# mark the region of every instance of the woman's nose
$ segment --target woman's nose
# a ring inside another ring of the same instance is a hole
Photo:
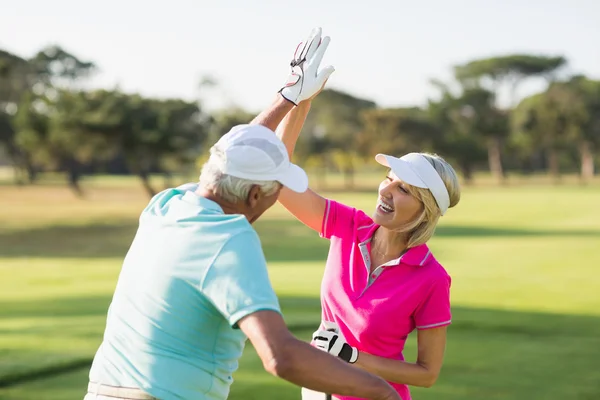
[[[390,185],[386,183],[381,187],[380,188],[379,193],[381,197],[387,198],[391,198]]]

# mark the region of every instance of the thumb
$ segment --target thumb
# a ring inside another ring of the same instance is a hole
[[[335,68],[334,67],[330,65],[320,70],[316,78],[316,85],[320,88],[322,89],[331,75],[335,70]]]

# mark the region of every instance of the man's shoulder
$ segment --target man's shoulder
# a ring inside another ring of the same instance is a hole
[[[207,274],[203,279],[203,284],[220,276],[224,275],[235,274],[238,279],[252,279],[254,274],[258,273],[266,269],[267,263],[257,233],[252,229],[241,229],[235,232],[230,233],[221,242],[218,248],[212,256],[212,260],[208,269]]]
[[[232,226],[229,232],[227,233],[221,253],[226,252],[235,252],[248,257],[256,255],[258,251],[262,256],[262,248],[259,236],[249,223],[246,227],[240,223],[239,226]]]

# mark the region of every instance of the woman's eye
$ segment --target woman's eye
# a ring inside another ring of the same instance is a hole
[[[403,186],[399,185],[398,187],[402,192],[407,194],[408,192]]]

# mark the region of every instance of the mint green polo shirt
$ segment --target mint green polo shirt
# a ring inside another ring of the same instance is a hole
[[[243,215],[226,215],[218,204],[195,194],[193,185],[163,191],[152,199],[141,215],[138,230],[124,261],[113,298],[109,308],[104,337],[94,359],[90,374],[90,381],[111,385],[139,388],[162,400],[176,399],[199,400],[226,399],[247,338],[235,325],[241,318],[260,310],[281,310],[268,276],[266,262],[257,233]]]

